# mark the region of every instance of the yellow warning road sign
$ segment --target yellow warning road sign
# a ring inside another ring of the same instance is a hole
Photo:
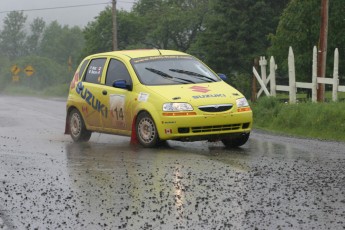
[[[35,71],[33,67],[30,65],[29,65],[25,67],[24,72],[25,72],[27,76],[29,76],[33,75]]]
[[[14,75],[18,75],[21,70],[17,65],[13,65],[11,68],[11,73]]]

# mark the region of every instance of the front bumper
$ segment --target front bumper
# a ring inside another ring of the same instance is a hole
[[[162,120],[156,123],[159,135],[161,140],[177,139],[189,141],[198,140],[210,140],[221,139],[228,136],[237,135],[243,133],[250,133],[252,126],[252,111],[244,111],[246,112],[226,113],[221,113],[199,114],[183,116],[162,116]]]

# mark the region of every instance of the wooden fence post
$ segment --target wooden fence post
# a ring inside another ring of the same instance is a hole
[[[289,76],[289,99],[290,103],[296,103],[296,85],[295,68],[295,63],[293,51],[291,45],[289,48],[288,62]]]
[[[267,65],[267,61],[264,56],[261,56],[260,59],[259,64],[261,68],[261,77],[263,82],[265,83],[267,78],[267,70],[266,72]]]
[[[333,78],[333,82],[332,99],[333,101],[337,101],[338,98],[337,95],[339,83],[339,52],[337,47],[334,52],[334,61]]]
[[[275,97],[276,95],[276,76],[275,72],[276,70],[276,66],[275,61],[273,56],[271,56],[270,63],[270,89],[271,95]]]

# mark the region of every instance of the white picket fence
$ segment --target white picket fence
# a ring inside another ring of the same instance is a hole
[[[264,57],[260,57],[259,64],[261,68],[261,78],[254,66],[253,69],[253,73],[261,87],[257,94],[258,99],[264,91],[266,96],[276,96],[276,91],[284,91],[289,92],[289,103],[296,103],[296,98],[297,88],[311,89],[312,93],[312,101],[315,102],[317,101],[317,90],[318,84],[328,84],[333,85],[332,94],[332,101],[338,101],[338,92],[345,92],[345,86],[339,86],[339,53],[338,49],[335,49],[334,54],[334,59],[333,78],[325,78],[317,77],[317,48],[314,46],[313,53],[312,76],[312,83],[300,82],[296,82],[295,65],[294,56],[292,48],[289,48],[288,63],[289,86],[281,85],[276,85],[276,72],[277,66],[275,62],[273,55],[270,60],[270,73],[267,77],[267,61]],[[270,84],[270,90],[268,90],[267,85]]]

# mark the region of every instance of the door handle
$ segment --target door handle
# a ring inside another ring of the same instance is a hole
[[[107,95],[107,91],[105,90],[103,90],[102,93],[103,95]]]

